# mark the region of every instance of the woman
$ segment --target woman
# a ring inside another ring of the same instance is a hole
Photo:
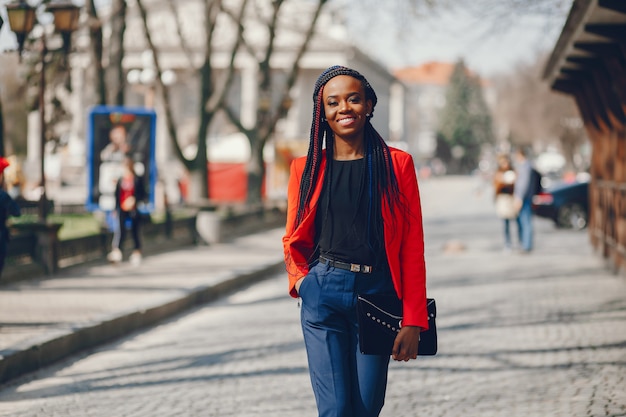
[[[302,299],[301,319],[312,384],[320,416],[363,417],[378,416],[384,403],[389,355],[363,355],[359,351],[356,309],[356,296],[363,293],[396,293],[403,303],[403,326],[395,340],[392,353],[393,360],[406,361],[417,358],[420,331],[428,328],[426,302],[424,250],[420,200],[416,175],[411,155],[388,146],[370,123],[377,100],[376,94],[365,78],[355,70],[335,65],[323,72],[316,82],[313,98],[314,106],[308,155],[292,162],[288,191],[288,209],[286,231],[283,241],[290,295]]]
[[[130,262],[135,265],[139,264],[142,258],[141,251],[140,226],[141,218],[137,209],[137,204],[145,199],[146,195],[144,184],[142,178],[136,175],[134,169],[134,161],[129,157],[125,157],[123,175],[119,179],[115,188],[116,210],[118,223],[114,233],[112,244],[113,249],[108,257],[111,262],[120,262],[122,258],[122,246],[125,239],[126,231],[126,223],[130,222],[132,237],[133,237],[134,247],[130,257]]]
[[[505,251],[510,251],[512,247],[512,242],[510,230],[510,226],[511,220],[517,219],[518,210],[516,209],[513,194],[516,177],[516,173],[513,169],[511,159],[506,155],[500,155],[498,158],[498,166],[494,176],[494,189],[496,209],[497,216],[503,219],[505,246]],[[518,222],[518,233],[519,231],[519,219]]]
[[[10,233],[7,224],[8,217],[13,216],[17,217],[21,215],[21,211],[19,206],[9,193],[6,192],[2,186],[4,178],[4,171],[10,164],[8,159],[0,157],[0,275],[1,277],[8,251],[8,245],[10,238]]]

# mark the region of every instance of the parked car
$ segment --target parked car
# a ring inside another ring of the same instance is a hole
[[[562,228],[572,228],[578,230],[584,229],[587,225],[588,221],[589,201],[588,203],[589,187],[589,181],[584,182],[564,183],[558,184],[546,189],[533,197],[533,201],[532,208],[535,215],[553,220],[556,226]]]

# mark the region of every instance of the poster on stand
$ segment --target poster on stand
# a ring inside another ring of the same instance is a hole
[[[155,154],[156,115],[153,109],[116,106],[95,106],[88,112],[88,139],[87,144],[88,194],[86,205],[88,210],[109,212],[115,210],[115,190],[117,182],[123,172],[124,163],[127,158],[132,159],[135,174],[141,177],[148,195],[147,199],[138,209],[148,214],[154,210],[155,188],[157,178]]]

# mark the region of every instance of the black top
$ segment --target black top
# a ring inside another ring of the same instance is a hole
[[[147,195],[146,188],[144,184],[144,177],[136,175],[134,177],[134,196],[137,203],[143,202],[147,199]],[[116,208],[117,211],[121,211],[121,203],[120,199],[121,193],[121,186],[123,177],[122,177],[117,180],[115,192]]]
[[[319,253],[328,258],[353,263],[376,265],[376,258],[382,254],[380,250],[372,247],[368,242],[368,235],[373,232],[367,230],[370,225],[368,221],[368,206],[369,194],[365,185],[365,163],[364,159],[343,161],[332,160],[330,182],[325,183],[321,193],[316,216],[316,229]]]
[[[6,224],[8,216],[20,216],[21,212],[19,205],[15,202],[5,190],[0,189],[0,238],[4,241],[9,240],[9,234],[8,229]]]

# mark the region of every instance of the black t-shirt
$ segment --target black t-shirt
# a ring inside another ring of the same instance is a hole
[[[377,264],[376,259],[382,255],[380,247],[373,247],[380,239],[371,239],[367,236],[373,235],[372,221],[380,221],[374,220],[368,221],[368,209],[369,193],[365,184],[366,176],[364,159],[343,161],[332,160],[332,165],[330,181],[325,183],[320,198],[316,215],[316,228],[319,253],[325,257],[346,262],[373,265]]]

